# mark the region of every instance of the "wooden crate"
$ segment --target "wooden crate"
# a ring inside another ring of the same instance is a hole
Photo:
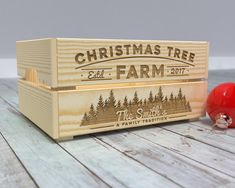
[[[21,77],[19,81],[19,105],[21,112],[54,139],[62,139],[84,134],[127,128],[180,120],[198,118],[205,114],[205,102],[207,95],[208,57],[208,42],[153,41],[141,40],[118,40],[84,39],[41,39],[39,40],[21,41],[17,42],[17,61],[18,73]]]

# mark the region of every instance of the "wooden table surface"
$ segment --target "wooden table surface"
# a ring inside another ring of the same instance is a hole
[[[235,187],[235,129],[223,130],[216,130],[212,129],[210,120],[206,118],[193,122],[184,121],[164,124],[160,126],[151,126],[126,130],[75,137],[74,140],[57,143],[51,139],[18,111],[18,105],[17,84],[16,79],[0,79],[0,188],[20,187],[24,188],[29,187],[50,187],[54,188],[65,187],[135,187],[155,188],[160,187],[168,188],[173,187],[203,187],[208,188],[213,187]],[[209,72],[209,90],[219,83],[227,81],[235,81],[235,70],[228,70],[230,71]]]

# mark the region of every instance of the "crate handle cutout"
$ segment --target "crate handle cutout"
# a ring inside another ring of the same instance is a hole
[[[35,68],[27,68],[25,74],[25,80],[28,81],[32,82],[36,84],[39,83],[37,71]]]

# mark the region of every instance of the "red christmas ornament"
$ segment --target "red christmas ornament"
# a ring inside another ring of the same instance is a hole
[[[225,129],[226,128],[230,128],[235,127],[235,83],[223,83],[213,89],[208,96],[207,103],[207,112],[214,124],[214,126]]]

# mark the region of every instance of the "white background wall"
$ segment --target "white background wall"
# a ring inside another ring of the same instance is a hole
[[[171,0],[164,0],[160,1],[156,0],[92,0],[29,0],[0,0],[0,66],[0,77],[16,77],[15,41],[27,39],[51,37],[71,37],[94,38],[111,38],[134,39],[187,40],[205,40],[210,42],[210,68],[216,69],[221,68],[231,69],[235,67],[235,1],[231,0],[179,0],[175,1]]]

